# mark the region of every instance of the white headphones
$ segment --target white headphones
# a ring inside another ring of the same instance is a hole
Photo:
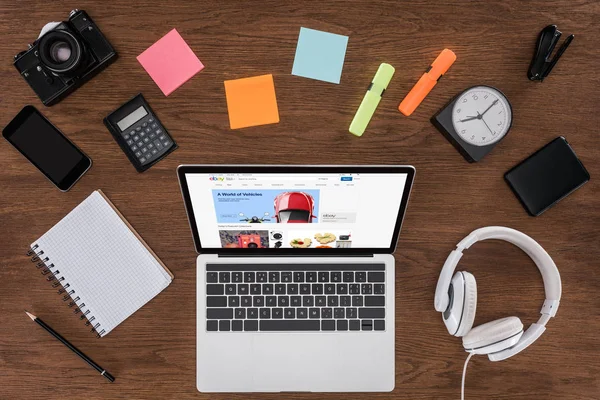
[[[473,354],[486,354],[491,361],[498,361],[506,359],[522,351],[540,337],[545,330],[547,322],[556,315],[561,296],[561,278],[556,265],[546,251],[532,238],[516,230],[507,227],[491,226],[478,229],[459,242],[456,249],[451,252],[444,265],[437,284],[435,296],[435,310],[443,314],[443,320],[450,334],[463,338],[463,345],[466,351]],[[519,318],[514,316],[500,319],[472,328],[475,316],[477,299],[477,291],[475,277],[468,272],[462,271],[454,272],[461,257],[464,249],[468,249],[474,243],[488,239],[498,239],[514,244],[525,252],[536,264],[543,278],[546,298],[540,311],[541,316],[538,322],[533,324],[524,332],[522,323]]]

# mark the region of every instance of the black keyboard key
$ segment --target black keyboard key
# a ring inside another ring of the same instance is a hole
[[[352,296],[352,306],[358,307],[362,307],[363,305],[363,296]]]
[[[269,272],[269,282],[275,283],[279,282],[279,272]]]
[[[329,282],[329,272],[325,271],[322,271],[318,273],[318,281],[321,282]]]
[[[298,290],[299,290],[298,284],[288,284],[287,287],[287,294],[289,295],[293,295],[298,294]]]
[[[277,319],[282,319],[283,317],[283,309],[281,308],[273,308],[272,311],[272,318]]]
[[[271,307],[275,307],[277,304],[277,300],[276,296],[267,296],[266,299],[266,306]]]
[[[364,284],[361,284],[361,292],[363,295],[368,294],[372,294],[372,284],[368,283]]]
[[[245,272],[244,275],[244,282],[251,283],[255,282],[255,273],[253,272]]]
[[[367,318],[372,319],[376,318],[381,319],[385,318],[385,308],[359,308],[358,310],[359,314],[359,318],[362,319]]]
[[[358,282],[366,282],[366,272],[356,272],[355,275],[355,281]]]
[[[314,297],[312,296],[302,296],[303,306],[307,307],[311,307],[314,306]]]
[[[322,307],[326,306],[327,303],[326,296],[316,296],[315,299],[315,305],[318,307]]]
[[[347,307],[351,305],[351,300],[350,296],[340,296],[340,306],[342,306]]]
[[[370,307],[374,306],[377,307],[383,307],[385,304],[385,296],[366,296],[364,299],[365,306]]]
[[[231,307],[239,307],[240,301],[240,297],[238,296],[229,296],[228,299],[228,306]]]
[[[231,322],[232,326],[232,331],[242,331],[243,329],[243,321],[239,320],[234,320]]]
[[[340,271],[333,271],[335,272],[331,272],[331,282],[338,283],[342,281],[342,275]]]
[[[207,307],[227,307],[227,297],[225,296],[207,296],[206,303]]]
[[[295,309],[293,308],[287,308],[285,309],[284,310],[284,318],[287,319],[295,319]]]
[[[276,284],[275,287],[275,294],[281,295],[286,294],[286,285],[284,284]]]
[[[241,303],[242,307],[251,307],[252,305],[252,297],[250,296],[242,296],[241,299]]]
[[[339,305],[339,301],[338,296],[328,296],[327,299],[327,305],[331,307],[336,307]]]
[[[234,283],[241,283],[243,280],[243,276],[242,272],[232,272],[231,277],[231,282]],[[240,329],[241,331],[241,328]]]
[[[268,295],[270,295],[274,293],[274,288],[273,284],[263,284],[262,287],[263,294]]]
[[[268,276],[267,272],[257,272],[256,275],[256,281],[260,283],[264,283],[267,282],[268,278]]]
[[[209,283],[217,283],[218,281],[218,273],[216,272],[207,272],[206,282]]]
[[[372,331],[373,329],[372,320],[362,320],[361,323],[361,327],[363,331]]]
[[[371,271],[373,272],[368,272],[368,282],[385,282],[385,273],[381,271]]]
[[[246,317],[246,310],[243,308],[236,308],[235,311],[235,319],[245,319]]]
[[[230,331],[231,328],[229,320],[223,320],[219,321],[219,331]]]
[[[339,294],[347,294],[348,292],[348,285],[344,283],[339,283],[341,284],[337,284],[336,289],[336,293]]]
[[[255,295],[260,295],[261,293],[261,284],[251,284],[250,287],[250,294]]]
[[[236,285],[234,284],[226,284],[225,287],[225,293],[228,295],[235,295],[236,293]]]
[[[325,294],[335,294],[335,284],[324,284]]]
[[[349,284],[349,294],[360,294],[360,285],[358,284]]]
[[[280,321],[272,320],[264,320],[260,322],[260,330],[263,331],[320,331],[320,321],[316,320],[278,320]]]
[[[302,303],[301,296],[291,296],[290,299],[290,303],[292,307],[298,307],[302,305]]]
[[[265,300],[264,296],[254,296],[253,299],[253,306],[256,307],[263,307],[265,304]]]
[[[374,323],[374,330],[379,331],[384,331],[385,329],[385,320],[375,320]]]
[[[206,318],[209,319],[233,319],[233,309],[229,308],[207,308],[206,313]]]
[[[257,319],[258,317],[258,309],[256,308],[248,308],[247,311],[247,318],[250,319]]]
[[[316,282],[317,280],[317,273],[315,272],[306,272],[306,282]]]
[[[247,284],[239,284],[238,287],[238,294],[243,295],[248,294],[249,292],[249,285]]]
[[[348,321],[346,320],[337,320],[337,330],[340,331],[347,331],[348,329]]]
[[[350,320],[349,323],[349,329],[352,331],[356,331],[360,330],[360,321],[358,320]]]
[[[222,283],[229,283],[230,281],[230,273],[228,272],[220,272],[219,275],[219,282]]]
[[[289,296],[278,296],[278,307],[288,307],[290,303]]]
[[[312,284],[312,294],[323,294],[323,284]]]
[[[287,283],[292,282],[292,272],[281,272],[281,282]]]
[[[321,327],[323,331],[334,331],[335,329],[335,321],[333,320],[325,320],[321,321]]]
[[[345,318],[345,315],[344,308],[335,308],[334,311],[334,318],[338,319]]]
[[[332,308],[326,307],[321,309],[321,318],[325,319],[329,319],[333,318],[333,315]]]
[[[358,318],[358,313],[357,308],[351,307],[353,308],[346,308],[346,318],[350,319],[354,319]]]
[[[305,294],[310,294],[310,284],[301,284],[300,287],[300,294],[307,295]]]
[[[318,308],[310,308],[309,311],[309,318],[312,319],[320,319],[320,309]]]
[[[256,320],[245,320],[244,323],[244,331],[258,331],[258,321]]]
[[[218,331],[218,321],[214,320],[208,320],[207,323],[207,331]]]
[[[223,295],[224,293],[224,285],[222,284],[207,284],[207,286],[206,291],[207,295]]]
[[[344,272],[343,275],[343,282],[345,282],[349,283],[354,282],[354,272]]]
[[[300,319],[304,319],[308,318],[308,309],[306,308],[298,308],[297,311],[297,318]]]
[[[374,294],[385,294],[385,285],[383,284],[374,284]]]
[[[294,272],[294,282],[299,283],[305,282],[304,281],[304,272]]]
[[[260,319],[270,319],[270,314],[271,310],[268,308],[261,308],[259,312]]]

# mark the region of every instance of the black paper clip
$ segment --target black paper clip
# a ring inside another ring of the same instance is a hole
[[[548,76],[555,65],[566,49],[570,44],[574,38],[573,34],[569,35],[556,53],[554,57],[550,59],[551,54],[562,34],[558,29],[556,25],[549,25],[540,32],[537,40],[535,52],[528,71],[528,78],[533,81],[537,80],[542,81]]]

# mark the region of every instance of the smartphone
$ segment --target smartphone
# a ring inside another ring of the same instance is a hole
[[[3,137],[11,144],[37,168],[61,191],[68,191],[92,165],[91,159],[74,144],[32,105],[27,105],[19,113],[3,130]]]
[[[533,216],[538,216],[590,180],[589,174],[565,138],[561,136],[551,141],[505,174],[505,179],[528,213]]]

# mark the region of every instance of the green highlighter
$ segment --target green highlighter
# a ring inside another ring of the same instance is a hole
[[[350,126],[349,132],[357,136],[362,136],[372,117],[380,101],[383,94],[387,88],[394,74],[395,70],[392,66],[386,63],[382,63],[379,67],[366,93]]]

